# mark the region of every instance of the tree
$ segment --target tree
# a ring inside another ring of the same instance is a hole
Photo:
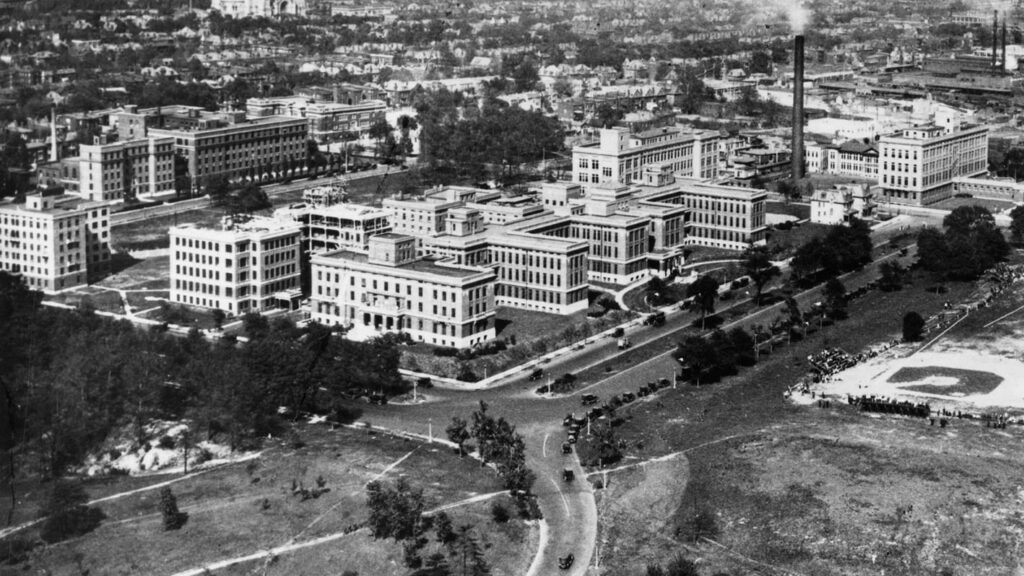
[[[1010,229],[1012,238],[1016,243],[1020,243],[1024,238],[1024,205],[1018,205],[1011,210],[1010,214],[1011,220]]]
[[[886,292],[900,290],[903,284],[903,278],[904,270],[897,262],[889,261],[885,261],[879,267],[880,275],[878,285],[880,289]]]
[[[903,334],[903,340],[907,342],[919,341],[923,336],[923,331],[926,323],[919,313],[912,311],[905,314],[903,318],[902,330]]]
[[[376,141],[376,156],[379,158],[385,157],[383,145],[388,136],[392,136],[393,128],[385,119],[379,119],[372,123],[368,130],[368,136]]]
[[[736,358],[736,362],[744,366],[751,366],[755,364],[756,360],[756,355],[754,351],[755,341],[753,337],[741,327],[738,326],[729,331],[728,335],[731,347],[734,352]]]
[[[756,303],[760,306],[763,288],[772,278],[781,274],[779,268],[772,263],[770,257],[770,253],[767,246],[751,246],[745,253],[743,259],[743,265],[746,273],[750,278],[754,285],[756,290]]]
[[[706,316],[715,312],[714,305],[718,293],[719,283],[715,278],[709,275],[702,275],[687,287],[687,297],[693,297],[696,305],[701,312],[702,328],[703,329]]]
[[[105,516],[98,508],[91,508],[86,505],[88,498],[81,484],[76,482],[61,480],[55,480],[47,502],[42,511],[42,515],[45,519],[39,536],[47,543],[57,542],[88,533],[98,526]]]
[[[370,482],[367,486],[368,499],[367,504],[370,511],[368,523],[375,539],[394,538],[397,542],[420,537],[423,525],[422,518],[424,507],[422,490],[413,490],[404,478],[399,478],[394,488],[380,481]]]
[[[467,427],[467,423],[465,419],[455,416],[452,420],[451,424],[446,428],[446,433],[450,441],[457,444],[460,457],[464,457],[464,444],[470,437],[470,433]]]
[[[681,363],[683,368],[693,380],[696,385],[700,385],[702,374],[718,366],[718,350],[705,339],[699,336],[692,335],[687,337],[677,346],[677,360]]]
[[[434,517],[433,525],[437,541],[444,546],[449,547],[456,541],[456,536],[451,519],[446,512],[442,511],[437,513]]]
[[[160,492],[160,506],[163,522],[163,526],[165,531],[180,529],[188,519],[188,514],[180,512],[178,508],[176,498],[172,492],[170,487],[163,487]]]
[[[847,312],[846,289],[840,280],[835,277],[831,277],[826,283],[824,289],[825,302],[824,305],[824,312],[830,317],[837,320],[846,318]]]
[[[224,320],[226,319],[226,314],[223,310],[219,309],[213,309],[211,312],[211,317],[215,325],[218,330],[222,328]]]

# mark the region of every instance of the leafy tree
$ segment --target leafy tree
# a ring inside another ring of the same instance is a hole
[[[391,538],[401,541],[420,537],[422,528],[424,504],[421,490],[413,490],[404,478],[398,478],[394,488],[380,481],[370,482],[367,486],[368,499],[367,504],[370,511],[368,523],[375,539]]]
[[[470,525],[461,525],[458,530],[453,552],[453,562],[454,574],[461,576],[486,576],[490,574],[490,569],[485,560],[482,549],[472,533]]]
[[[902,324],[903,340],[909,342],[918,341],[922,339],[925,322],[919,313],[912,311],[904,315]]]
[[[393,128],[386,120],[378,119],[369,128],[367,133],[369,137],[375,140],[376,144],[377,157],[380,158],[387,156],[384,152],[384,142],[388,136],[392,136]]]
[[[824,312],[833,319],[846,319],[847,311],[846,290],[840,279],[833,277],[826,282],[824,289],[825,302],[824,305]]]
[[[1018,205],[1011,210],[1010,214],[1011,220],[1010,229],[1012,238],[1016,243],[1020,243],[1024,238],[1024,205]]]
[[[962,206],[953,210],[944,220],[946,230],[943,235],[932,229],[923,230],[919,235],[918,242],[919,261],[922,266],[940,278],[948,278],[956,280],[972,280],[977,278],[985,271],[1004,259],[1010,251],[1002,232],[995,226],[994,218],[988,210],[980,206]]]
[[[172,492],[170,487],[163,487],[160,492],[160,506],[164,530],[166,531],[179,529],[184,525],[188,518],[188,514],[179,511],[176,498]]]
[[[97,508],[91,508],[87,506],[88,497],[80,483],[62,480],[55,480],[41,515],[44,517],[43,526],[39,536],[47,543],[57,542],[85,534],[97,527],[106,516]]]
[[[903,284],[903,278],[904,270],[898,263],[891,261],[886,261],[879,266],[880,276],[878,285],[880,289],[887,292],[901,289]]]
[[[703,375],[710,370],[716,368],[719,362],[718,351],[710,342],[699,336],[692,335],[686,337],[677,347],[677,357],[695,384],[699,386]]]
[[[739,364],[745,366],[751,366],[755,364],[756,358],[754,351],[755,342],[753,337],[741,327],[738,326],[729,331],[728,335],[731,347]]]
[[[247,337],[253,340],[264,338],[269,335],[270,331],[269,321],[263,315],[256,312],[249,312],[242,316],[243,329]]]
[[[455,541],[457,537],[450,517],[446,512],[442,511],[437,513],[434,517],[433,525],[437,541],[441,544],[447,547],[451,546]]]
[[[446,428],[446,433],[449,440],[457,444],[460,457],[464,457],[464,444],[470,437],[470,433],[467,427],[467,423],[465,419],[455,416],[452,420],[451,424]]]
[[[746,273],[750,278],[756,289],[756,302],[760,306],[763,288],[772,278],[778,276],[780,272],[779,268],[772,263],[770,257],[770,253],[767,246],[752,246],[744,253],[743,264]]]
[[[702,325],[707,315],[715,312],[714,304],[718,293],[719,283],[715,278],[709,275],[702,275],[687,287],[687,297],[693,297],[697,308],[701,311]]]

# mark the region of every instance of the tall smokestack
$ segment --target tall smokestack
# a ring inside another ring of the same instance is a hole
[[[992,68],[997,68],[998,35],[998,10],[994,10],[994,18],[992,32],[992,55],[991,62]]]
[[[1005,14],[1002,26],[1001,47],[1001,69],[1005,72],[1007,69],[1007,59],[1006,55],[1007,45],[1007,28]]]
[[[51,107],[50,130],[50,141],[51,139],[50,148],[49,159],[51,162],[59,160],[59,147],[57,137],[56,117],[55,106]]]
[[[794,62],[793,111],[792,154],[792,179],[797,180],[803,178],[804,149],[803,142],[803,130],[804,114],[803,110],[804,100],[803,88],[804,80],[804,36],[797,34],[794,39]]]

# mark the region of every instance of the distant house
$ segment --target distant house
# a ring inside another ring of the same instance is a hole
[[[851,218],[866,218],[872,216],[875,205],[873,198],[873,194],[867,185],[840,185],[832,189],[816,190],[811,199],[811,222],[830,225],[839,225],[849,223]]]

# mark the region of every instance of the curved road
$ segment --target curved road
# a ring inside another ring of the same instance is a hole
[[[430,401],[414,405],[362,406],[364,420],[376,425],[418,434],[431,434],[444,438],[444,429],[453,416],[469,417],[481,401],[486,401],[493,416],[502,416],[515,425],[524,438],[529,466],[538,476],[533,488],[547,524],[547,542],[542,544],[529,576],[560,574],[584,576],[593,556],[597,533],[597,512],[592,487],[585,479],[575,454],[563,455],[560,448],[567,435],[560,422],[570,412],[583,413],[579,398],[582,393],[596,394],[603,400],[626,391],[636,391],[639,385],[661,378],[671,378],[678,368],[671,352],[695,315],[678,311],[670,314],[664,327],[633,326],[626,331],[635,347],[618,352],[615,339],[605,338],[544,365],[545,372],[551,375],[588,370],[593,376],[572,393],[561,397],[539,397],[533,390],[543,382],[529,382],[527,369],[509,378],[501,385],[483,390],[459,390],[433,389],[429,391]],[[905,265],[914,258],[914,247],[903,258],[894,253],[881,256],[863,269],[841,276],[849,291],[876,279],[878,265],[885,260],[898,259]],[[765,323],[778,314],[783,302],[755,310],[747,316],[723,325],[723,329],[756,323]],[[820,285],[795,296],[804,308],[822,298]],[[557,559],[569,553],[576,557],[571,571],[559,571]],[[575,470],[576,481],[564,483],[561,473],[566,467]],[[607,375],[594,367],[612,367]],[[659,401],[656,395],[638,401]]]

